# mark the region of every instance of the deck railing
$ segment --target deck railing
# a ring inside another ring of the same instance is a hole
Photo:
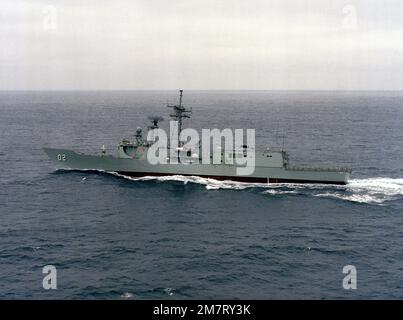
[[[336,172],[346,172],[351,173],[351,168],[345,167],[313,167],[305,166],[301,167],[297,166],[287,166],[286,169],[292,171],[317,171],[321,172],[325,171]]]

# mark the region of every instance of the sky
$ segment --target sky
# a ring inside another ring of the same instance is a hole
[[[398,0],[206,0],[30,0],[0,0],[0,90],[153,90],[182,88],[188,90],[403,90],[403,1]]]

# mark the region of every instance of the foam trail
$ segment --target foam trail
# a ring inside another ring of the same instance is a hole
[[[345,190],[339,190],[329,191],[322,193],[315,194],[315,196],[337,198],[354,202],[373,204],[381,204],[387,201],[391,201],[401,199],[403,198],[403,179],[399,178],[395,178],[375,177],[377,178],[357,179],[353,179],[345,186]]]
[[[361,179],[351,179],[348,184],[343,186],[337,185],[305,184],[287,184],[283,183],[279,184],[249,183],[232,181],[228,180],[223,181],[195,176],[183,176],[179,175],[155,177],[155,176],[136,177],[131,177],[120,174],[116,172],[106,172],[107,173],[133,181],[150,181],[154,180],[163,182],[168,181],[172,181],[183,182],[184,184],[193,183],[203,185],[209,190],[229,189],[230,190],[242,190],[250,188],[261,189],[267,189],[261,192],[270,196],[293,195],[302,195],[337,199],[359,203],[376,204],[381,204],[388,201],[403,199],[403,178],[399,178],[377,177]],[[101,170],[94,171],[105,172]]]
[[[403,179],[399,178],[394,179],[392,178],[370,178],[366,179],[356,179],[352,180],[348,183],[347,187],[351,189],[363,189],[368,190],[374,193],[384,193],[388,195],[403,195]]]
[[[197,176],[184,176],[180,175],[164,176],[157,177],[155,176],[133,177],[127,176],[114,172],[109,172],[116,176],[122,177],[129,180],[136,181],[148,181],[153,180],[165,182],[166,181],[172,181],[183,182],[184,184],[191,183],[205,185],[207,190],[229,189],[240,190],[248,188],[257,187],[266,187],[266,184],[257,184],[245,183],[227,180],[223,181],[208,178],[204,178]]]

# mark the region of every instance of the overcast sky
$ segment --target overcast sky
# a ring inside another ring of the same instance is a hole
[[[364,0],[360,1],[326,0],[116,0],[0,0],[0,90],[71,89],[245,89],[296,89],[403,90],[403,0]]]

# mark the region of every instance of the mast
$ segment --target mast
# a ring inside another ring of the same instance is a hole
[[[182,106],[183,90],[182,89],[178,90],[180,91],[179,106]]]
[[[180,139],[180,134],[182,130],[182,119],[185,118],[190,118],[190,116],[191,110],[186,108],[182,105],[183,94],[183,90],[182,89],[178,91],[180,92],[179,103],[178,105],[168,105],[169,108],[173,108],[173,114],[170,114],[170,117],[178,121],[178,147],[182,146],[179,137]]]

